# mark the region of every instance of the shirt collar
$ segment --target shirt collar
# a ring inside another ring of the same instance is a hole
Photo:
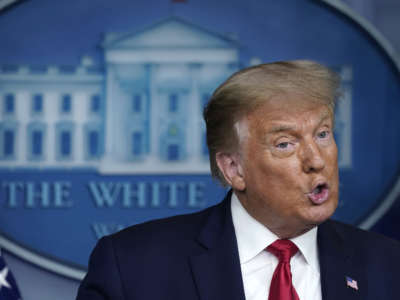
[[[246,263],[265,250],[265,248],[279,238],[266,227],[251,216],[242,205],[235,193],[232,193],[231,202],[231,206],[232,218],[237,240],[240,263],[242,264]],[[309,265],[319,273],[319,264],[317,246],[317,227],[314,228],[299,236],[291,239],[299,249],[304,258]]]
[[[269,245],[279,238],[261,223],[260,223],[250,215],[242,205],[235,193],[232,193],[231,204],[232,218],[235,230],[238,246],[240,263],[243,264],[252,259],[262,251]]]
[[[305,233],[290,240],[296,245],[308,264],[317,272],[320,272],[318,255],[317,238],[317,233],[318,227],[315,227]]]

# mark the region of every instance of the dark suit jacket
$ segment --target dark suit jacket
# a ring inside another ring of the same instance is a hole
[[[245,300],[236,239],[230,209],[230,193],[227,197],[222,203],[195,214],[178,216],[133,226],[113,235],[100,239],[91,256],[88,272],[79,289],[77,300],[160,300],[164,299],[179,300]],[[319,226],[318,237],[322,293],[323,300],[367,299],[400,299],[400,284],[398,272],[400,271],[400,243],[334,221],[327,221]],[[346,275],[357,281],[359,290],[347,287],[345,279]]]

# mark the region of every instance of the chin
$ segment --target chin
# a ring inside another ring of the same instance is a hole
[[[322,223],[331,217],[335,211],[335,210],[337,206],[335,203],[325,203],[325,205],[319,206],[314,206],[309,208],[305,216],[305,220],[307,221],[307,224],[313,224],[314,226],[318,225]]]

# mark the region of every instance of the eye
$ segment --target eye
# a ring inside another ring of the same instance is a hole
[[[296,144],[296,139],[291,137],[282,136],[277,139],[278,140],[273,141],[273,143],[272,145],[275,152],[276,153],[282,155],[287,155],[291,154],[295,150]]]
[[[329,135],[329,131],[325,130],[323,131],[322,131],[317,134],[318,138],[324,139],[328,137]]]
[[[280,149],[284,149],[288,148],[289,144],[288,142],[284,142],[277,144],[277,146],[276,147]]]

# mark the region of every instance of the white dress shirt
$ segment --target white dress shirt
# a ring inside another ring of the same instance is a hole
[[[237,240],[244,289],[246,300],[267,300],[268,298],[272,276],[278,263],[278,259],[272,254],[264,249],[279,238],[266,227],[250,216],[240,202],[234,192],[232,195],[231,207],[233,222]],[[292,258],[290,262],[293,284],[296,290],[300,300],[322,300],[321,292],[320,275],[317,244],[317,226],[311,230],[291,240],[300,249]]]

